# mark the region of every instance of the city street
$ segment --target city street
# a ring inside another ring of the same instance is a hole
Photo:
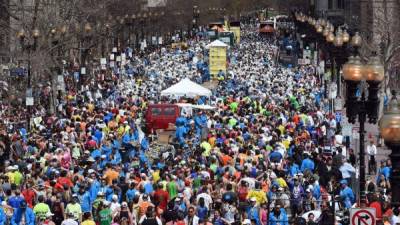
[[[56,2],[33,1],[30,6],[18,1],[5,2],[0,0],[0,12],[7,12],[7,16],[0,16],[0,30],[4,25],[13,37],[0,42],[0,201],[0,225],[318,225],[395,225],[399,223],[400,189],[400,151],[400,112],[394,91],[390,96],[382,89],[395,90],[387,83],[394,66],[388,63],[395,55],[382,39],[378,52],[374,47],[353,24],[338,19],[322,9],[319,1],[311,4],[302,1],[282,3],[243,0],[210,2],[188,1],[96,1],[61,0]],[[340,1],[334,1],[339,13],[346,5]],[[377,162],[375,171],[371,171],[373,159]],[[382,116],[380,106],[385,105]]]

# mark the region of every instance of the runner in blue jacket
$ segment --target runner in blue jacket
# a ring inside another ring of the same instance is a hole
[[[35,225],[35,215],[31,208],[27,207],[27,203],[24,201],[23,200],[20,204],[19,208],[15,209],[15,210],[10,221],[11,225],[20,225],[23,220],[23,225]]]

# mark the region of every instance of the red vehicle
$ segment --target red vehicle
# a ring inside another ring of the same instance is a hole
[[[171,104],[151,104],[153,105],[149,105],[147,109],[145,114],[146,126],[146,131],[149,132],[149,133],[159,129],[170,130],[172,130],[175,124],[176,120],[180,115],[180,109],[177,105]]]

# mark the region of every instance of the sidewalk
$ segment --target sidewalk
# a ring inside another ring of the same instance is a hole
[[[369,180],[376,181],[377,175],[381,161],[388,159],[391,150],[387,148],[387,147],[383,145],[378,148],[378,141],[379,131],[378,124],[365,123],[365,136],[364,149],[365,155],[364,159],[365,161],[365,165],[366,181],[368,182]],[[353,128],[353,132],[351,137],[350,144],[351,148],[353,149],[357,159],[356,166],[355,164],[356,172],[356,179],[354,185],[355,185],[353,190],[357,193],[359,192],[359,167],[360,163],[359,150],[359,136],[358,132],[359,124],[358,121],[356,124],[350,124]],[[368,171],[369,159],[367,152],[367,147],[371,140],[373,140],[377,147],[376,164],[377,170],[375,175],[369,175]],[[342,125],[347,124],[347,119],[344,115]],[[357,133],[354,132],[357,131]]]

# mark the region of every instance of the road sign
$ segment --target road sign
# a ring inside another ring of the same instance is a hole
[[[335,111],[341,111],[343,109],[343,105],[342,100],[341,98],[336,98],[334,102],[334,107]]]
[[[376,225],[376,213],[375,208],[351,208],[350,211],[350,217],[351,225]]]
[[[347,125],[343,125],[342,128],[342,132],[343,136],[352,136],[352,125],[348,124]]]
[[[331,83],[329,89],[329,98],[331,99],[335,99],[337,96],[337,87],[336,83]]]
[[[353,126],[352,129],[352,137],[355,139],[360,139],[359,131],[359,127],[355,126]]]
[[[301,65],[307,65],[311,63],[310,59],[303,59],[299,58],[298,60],[298,64]]]
[[[32,97],[26,97],[26,106],[33,106],[34,104],[34,98]]]

